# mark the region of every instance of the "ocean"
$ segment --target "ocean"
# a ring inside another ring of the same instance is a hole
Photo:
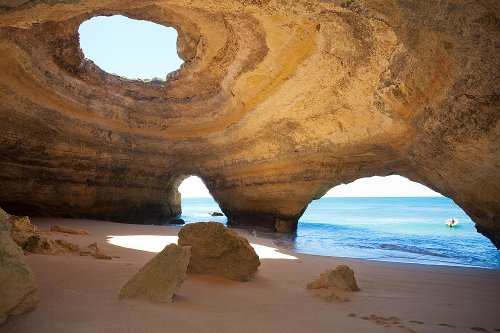
[[[476,232],[473,221],[451,199],[443,197],[353,198],[338,198],[330,197],[313,201],[299,221],[298,229],[295,234],[279,234],[256,228],[254,232],[256,236],[271,239],[276,247],[294,252],[317,255],[343,257],[394,262],[473,267],[500,269],[500,251],[495,248],[488,239]],[[211,198],[183,198],[182,203],[183,213],[181,217],[188,223],[203,221],[227,222],[226,217],[213,217],[208,213],[221,211],[216,202]],[[443,223],[449,218],[459,219],[459,224],[451,229]]]

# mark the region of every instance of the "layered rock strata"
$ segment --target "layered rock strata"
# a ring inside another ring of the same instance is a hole
[[[1,3],[0,16],[0,205],[14,214],[79,217],[154,224],[180,214],[179,182],[189,175],[200,175],[228,219],[235,225],[260,225],[292,232],[308,204],[334,186],[368,176],[398,174],[421,183],[453,199],[476,223],[478,230],[500,247],[500,154],[499,150],[500,4],[494,0],[475,1],[309,0],[221,1],[205,0],[90,1],[78,0],[68,2],[15,0]],[[175,27],[179,33],[177,49],[185,64],[162,83],[127,80],[104,72],[84,57],[78,42],[78,25],[93,16],[119,14]]]

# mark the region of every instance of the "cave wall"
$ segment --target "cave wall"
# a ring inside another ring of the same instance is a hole
[[[397,174],[419,182],[455,200],[475,222],[478,230],[500,247],[499,106],[499,81],[500,5],[498,1],[320,1],[182,1],[42,1],[0,1],[0,206],[13,214],[82,217],[141,223],[159,222],[180,212],[180,198],[176,188],[183,176],[194,174],[203,178],[209,190],[233,224],[261,224],[285,231],[293,230],[309,202],[336,185],[367,176]],[[178,54],[186,62],[163,83],[129,80],[106,73],[84,57],[78,42],[78,25],[94,16],[116,14],[175,27],[179,31]]]

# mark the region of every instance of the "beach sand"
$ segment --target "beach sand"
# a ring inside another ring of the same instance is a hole
[[[118,300],[117,296],[122,286],[150,259],[169,242],[175,241],[180,227],[122,224],[88,220],[33,218],[32,223],[48,231],[53,224],[89,230],[90,236],[67,235],[53,232],[52,237],[76,243],[83,247],[96,241],[105,254],[119,257],[112,260],[103,260],[75,255],[52,256],[44,255],[28,255],[28,260],[37,278],[40,302],[34,311],[10,319],[0,328],[0,332],[407,332],[500,332],[500,270],[390,263],[298,254],[276,250],[269,240],[255,237],[244,229],[237,231],[257,247],[262,263],[255,278],[248,282],[237,282],[215,277],[200,275],[189,275],[171,304],[153,304],[139,300]],[[348,294],[349,302],[334,302],[323,300],[305,287],[325,269],[334,268],[341,263],[353,268],[361,292]]]

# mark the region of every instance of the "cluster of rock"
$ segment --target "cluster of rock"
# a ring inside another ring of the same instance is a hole
[[[78,253],[82,256],[91,256],[97,259],[104,259],[111,260],[112,256],[105,255],[98,247],[96,242],[81,250],[78,245],[59,239],[52,240],[46,236],[51,234],[46,231],[42,231],[32,224],[27,216],[18,216],[10,215],[0,208],[0,325],[10,315],[17,315],[33,309],[39,301],[35,294],[37,286],[34,276],[26,261],[25,253],[29,253],[49,255],[57,255]],[[50,231],[76,235],[89,235],[88,231],[81,229],[64,227],[56,224]]]
[[[172,244],[168,245],[150,261],[130,280],[124,286],[120,292],[119,298],[140,298],[155,302],[171,302],[175,293],[187,277],[187,273],[207,274],[225,277],[237,281],[247,281],[256,273],[260,264],[259,258],[247,240],[231,230],[216,222],[200,222],[184,226],[179,233],[179,245]]]
[[[11,225],[11,236],[13,239],[24,251],[32,253],[51,255],[68,254],[78,252],[79,248],[78,244],[73,244],[63,240],[54,240],[47,238],[46,233],[41,231],[29,221],[29,217],[25,216],[18,216],[10,215],[8,221]]]
[[[14,228],[14,234],[18,232],[9,222],[9,215],[0,208],[0,310],[0,324],[10,315],[17,315],[33,309],[39,301],[35,294],[37,286],[33,273],[27,263],[23,252],[19,246],[13,239],[11,235]]]
[[[96,243],[91,244],[84,249],[80,249],[79,245],[68,242],[64,240],[58,239],[53,240],[47,237],[46,232],[40,231],[32,224],[27,216],[15,216],[11,215],[8,219],[12,227],[11,232],[11,236],[16,243],[26,252],[37,254],[52,255],[58,255],[78,253],[82,256],[91,256],[97,259],[102,259],[111,260],[112,257],[103,253],[98,247]],[[65,227],[58,225],[51,226],[51,231],[75,235],[89,235],[89,231],[82,229]]]
[[[349,299],[343,295],[342,291],[347,292],[355,292],[360,290],[358,286],[352,269],[345,265],[339,265],[334,269],[326,270],[320,274],[320,276],[315,280],[307,285],[307,289],[326,289],[326,294],[323,293],[321,296],[328,300],[332,300],[349,301]]]
[[[54,240],[48,238],[43,235],[39,234],[34,235],[29,237],[26,242],[22,248],[26,251],[31,253],[49,255],[58,255],[75,253],[79,251],[79,245],[75,244],[62,240],[58,239]]]

